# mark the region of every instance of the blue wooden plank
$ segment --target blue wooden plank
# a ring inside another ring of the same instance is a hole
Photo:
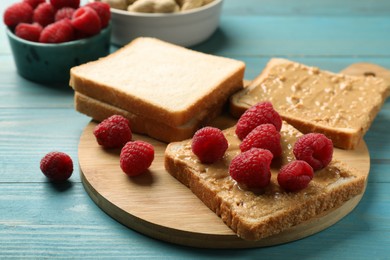
[[[388,15],[390,12],[390,2],[386,0],[370,0],[366,1],[346,0],[341,1],[337,0],[318,1],[306,0],[284,1],[286,0],[243,0],[239,1],[235,0],[224,0],[223,13],[225,15],[234,15],[245,16],[260,15],[291,16],[297,15],[300,16],[362,16],[369,16]]]
[[[270,259],[274,258],[309,259],[387,259],[389,254],[390,233],[389,218],[390,155],[387,130],[390,126],[390,101],[386,103],[365,138],[371,153],[371,171],[366,194],[356,210],[336,225],[314,236],[296,242],[269,248],[246,250],[198,250],[159,242],[128,229],[107,216],[91,201],[81,185],[77,167],[68,187],[52,186],[39,171],[38,164],[43,153],[53,149],[59,149],[69,153],[77,164],[77,150],[78,138],[89,119],[73,110],[72,93],[67,87],[62,90],[26,81],[17,75],[10,55],[10,51],[2,22],[0,28],[0,217],[0,258],[80,258],[84,256],[93,259],[141,258],[152,259],[214,259],[227,258]],[[246,78],[253,78],[260,72],[269,58],[276,56],[284,57],[332,71],[338,71],[352,63],[362,61],[375,63],[390,68],[390,29],[390,2],[386,0],[370,0],[364,1],[344,0],[315,1],[305,0],[292,1],[278,0],[225,0],[220,29],[210,40],[193,48],[205,52],[244,60],[247,65]],[[0,1],[1,10],[16,0]]]
[[[390,57],[390,51],[388,47],[390,43],[390,16],[368,17],[335,17],[331,19],[328,17],[316,17],[296,16],[292,17],[262,16],[252,16],[242,17],[230,16],[228,17],[222,17],[219,30],[206,42],[193,48],[206,52],[212,52],[224,56],[240,55],[257,56],[317,56],[349,57],[358,56],[371,56]]]
[[[91,119],[71,109],[0,109],[0,182],[4,183],[11,182],[41,182],[46,180],[39,169],[39,163],[41,159],[46,153],[56,150],[68,153],[72,158],[74,162],[75,173],[72,177],[72,181],[80,181],[78,174],[77,146],[82,131]]]
[[[285,55],[300,56],[311,56],[315,55],[348,57],[353,56],[390,56],[389,46],[390,40],[390,16],[362,17],[332,17],[300,16],[285,17],[273,16],[223,16],[218,30],[210,39],[194,48],[205,52],[212,52],[224,56],[240,55],[271,56]],[[6,54],[11,53],[3,32],[1,34],[0,43],[5,47],[0,49],[0,54]]]
[[[49,183],[40,183],[32,184],[22,183],[20,184],[0,184],[0,208],[2,212],[0,219],[0,254],[4,259],[8,256],[17,257],[29,257],[34,259],[51,258],[78,258],[83,255],[90,259],[143,258],[195,259],[204,258],[222,258],[253,259],[258,258],[267,259],[289,255],[291,259],[313,258],[318,259],[328,259],[335,256],[345,259],[364,259],[386,255],[389,251],[387,246],[390,241],[390,223],[385,221],[390,212],[390,192],[386,184],[375,183],[368,188],[364,197],[356,209],[340,222],[326,230],[305,239],[275,247],[257,249],[235,250],[211,250],[201,249],[193,250],[189,248],[160,242],[128,229],[101,212],[99,208],[89,199],[80,182],[66,187],[54,186]]]

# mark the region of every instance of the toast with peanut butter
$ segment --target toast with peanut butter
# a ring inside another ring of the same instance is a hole
[[[280,160],[275,160],[271,165],[271,182],[264,188],[256,190],[243,188],[231,178],[228,171],[231,160],[241,152],[239,146],[241,142],[235,133],[235,127],[229,128],[223,131],[229,145],[223,159],[212,164],[202,164],[191,149],[191,140],[170,143],[167,147],[165,153],[165,167],[169,173],[185,185],[189,187],[191,191],[222,219],[238,236],[246,240],[256,241],[274,235],[322,215],[331,210],[339,207],[352,198],[364,192],[367,174],[355,169],[350,168],[334,155],[330,164],[326,167],[315,172],[314,177],[306,188],[297,192],[287,192],[278,185],[277,174],[281,167],[294,159],[292,148],[298,137],[303,134],[287,123],[283,122],[281,133],[281,142],[283,153]]]
[[[179,128],[194,121],[200,122],[211,119],[217,115],[213,111],[220,111],[231,95],[243,88],[243,77],[246,65],[240,61],[203,53],[188,49],[153,38],[136,38],[130,43],[104,58],[74,67],[70,70],[70,85],[75,91],[88,97],[154,122],[175,128]],[[168,135],[164,131],[161,135]]]
[[[129,120],[132,132],[140,134],[145,134],[160,141],[167,142],[179,141],[187,139],[191,137],[197,129],[201,127],[209,121],[203,120],[197,120],[196,118],[181,126],[174,127],[158,122],[143,115],[141,116],[116,107],[89,97],[76,91],[74,95],[74,105],[76,110],[92,118],[97,121],[101,121],[113,115],[121,115]],[[210,111],[209,118],[212,118],[218,115],[222,111],[215,109]]]
[[[238,117],[248,108],[261,101],[270,101],[281,117],[303,133],[316,132],[322,133],[332,140],[335,146],[344,149],[354,149],[368,130],[390,92],[390,85],[380,78],[351,76],[324,71],[317,68],[308,66],[284,59],[275,59],[270,60],[261,74],[244,89],[233,95],[230,100],[230,110],[233,117]]]

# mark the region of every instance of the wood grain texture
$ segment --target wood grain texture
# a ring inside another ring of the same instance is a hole
[[[115,219],[127,226],[147,235],[169,242],[197,247],[228,248],[259,247],[285,243],[305,237],[318,232],[334,224],[350,212],[357,205],[361,198],[361,195],[351,200],[338,209],[300,225],[278,235],[255,242],[250,242],[240,239],[186,187],[170,176],[164,168],[164,158],[165,144],[144,136],[135,135],[134,139],[147,141],[155,147],[155,158],[152,165],[147,174],[136,178],[128,178],[119,167],[119,151],[105,150],[98,145],[92,132],[97,123],[90,122],[81,135],[79,147],[79,158],[82,180],[88,193],[99,207]],[[354,168],[361,170],[368,175],[370,167],[369,153],[364,142],[356,150],[350,151],[335,149],[335,156]],[[352,64],[341,72],[346,74],[362,76],[381,76],[387,80],[390,79],[390,71],[376,65],[366,63]],[[216,119],[214,124],[222,129],[234,125],[235,121],[225,116]],[[195,209],[197,218],[191,218]]]
[[[291,259],[388,259],[390,239],[390,148],[388,133],[390,126],[390,99],[386,102],[365,137],[371,158],[371,166],[367,189],[363,198],[353,212],[333,226],[313,236],[283,245],[258,249],[225,250],[195,249],[162,242],[140,234],[118,223],[98,208],[85,191],[82,185],[77,166],[69,182],[59,187],[48,182],[39,171],[38,163],[42,153],[55,149],[69,152],[77,165],[77,145],[83,129],[90,119],[74,111],[72,94],[56,90],[55,86],[38,84],[25,80],[17,74],[3,24],[0,22],[0,259],[222,259],[284,259],[287,255]],[[209,53],[222,55],[244,61],[247,65],[246,78],[252,78],[260,72],[270,57],[279,56],[332,71],[338,71],[352,63],[369,62],[390,68],[390,36],[389,32],[390,0],[365,1],[347,0],[343,1],[277,0],[225,0],[220,29],[207,41],[193,48]],[[12,3],[17,0],[1,0],[0,5],[1,14]],[[243,35],[244,39],[236,38]]]
[[[135,230],[155,238],[170,242],[189,246],[211,248],[237,248],[260,247],[280,244],[300,239],[318,232],[334,224],[350,212],[359,202],[362,196],[356,196],[339,208],[331,211],[324,215],[306,222],[278,235],[255,242],[251,242],[240,239],[227,227],[217,215],[209,209],[187,188],[166,172],[164,168],[164,153],[166,144],[144,136],[134,135],[133,140],[141,140],[151,143],[155,149],[155,158],[147,173],[135,178],[130,178],[122,172],[119,166],[119,150],[105,150],[97,144],[93,131],[97,123],[91,121],[81,135],[79,147],[79,158],[82,180],[87,192],[99,207],[119,222]],[[334,156],[344,162],[368,175],[369,171],[369,154],[366,146],[363,141],[356,150],[350,151],[336,149]]]

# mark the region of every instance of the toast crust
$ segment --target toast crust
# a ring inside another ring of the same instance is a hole
[[[239,153],[238,143],[240,142],[234,133],[234,127],[223,131],[229,142],[229,148],[223,160],[212,165],[202,165],[191,151],[191,140],[169,144],[165,152],[165,167],[169,173],[185,185],[225,222],[238,236],[246,240],[251,240],[255,241],[281,232],[310,219],[317,217],[329,210],[339,207],[352,198],[364,192],[367,175],[355,169],[350,169],[335,157],[329,166],[315,173],[315,177],[306,189],[295,193],[284,192],[279,186],[276,179],[278,169],[293,158],[291,144],[301,133],[288,124],[284,122],[281,132],[282,136],[283,155],[281,160],[273,163],[271,167],[272,176],[270,185],[262,190],[247,190],[239,186],[228,174],[228,166],[232,158]]]
[[[335,146],[344,149],[354,149],[362,139],[388,96],[390,92],[390,85],[384,80],[380,78],[348,76],[319,70],[318,68],[306,66],[289,60],[276,58],[270,60],[260,75],[246,88],[233,95],[230,100],[230,113],[237,118],[248,108],[261,101],[269,101],[273,103],[274,107],[279,113],[281,117],[303,133],[316,132],[322,133],[332,140]]]
[[[191,138],[195,131],[199,128],[208,123],[208,119],[216,117],[221,111],[217,109],[210,111],[209,117],[199,121],[195,119],[182,126],[177,127],[173,127],[133,113],[127,111],[99,101],[82,94],[76,91],[74,95],[74,104],[77,111],[91,117],[97,121],[101,121],[113,115],[119,115],[123,116],[129,120],[133,133],[145,134],[160,141],[169,142],[180,141],[186,139]]]
[[[95,61],[71,68],[70,85],[74,90],[87,96],[138,115],[146,115],[153,120],[170,126],[177,127],[187,123],[192,119],[200,115],[207,117],[209,112],[222,106],[232,94],[242,89],[245,64],[241,61],[205,54],[151,38],[138,38],[110,55]]]

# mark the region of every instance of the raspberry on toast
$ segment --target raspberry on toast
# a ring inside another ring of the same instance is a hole
[[[334,156],[332,162],[325,168],[314,173],[314,177],[306,188],[297,192],[288,192],[279,186],[277,180],[277,174],[281,167],[291,161],[295,160],[292,150],[293,145],[301,133],[289,124],[283,122],[281,132],[281,142],[283,150],[282,157],[271,163],[271,180],[269,185],[261,189],[245,189],[238,185],[230,176],[228,170],[230,163],[234,157],[240,153],[239,146],[241,142],[235,134],[235,127],[224,130],[224,134],[228,141],[229,146],[222,160],[210,165],[202,164],[191,151],[191,140],[171,143],[167,147],[165,153],[165,167],[169,173],[185,185],[225,222],[238,236],[246,240],[257,240],[277,234],[292,227],[323,214],[329,210],[339,207],[352,198],[364,192],[367,174],[348,167]]]

